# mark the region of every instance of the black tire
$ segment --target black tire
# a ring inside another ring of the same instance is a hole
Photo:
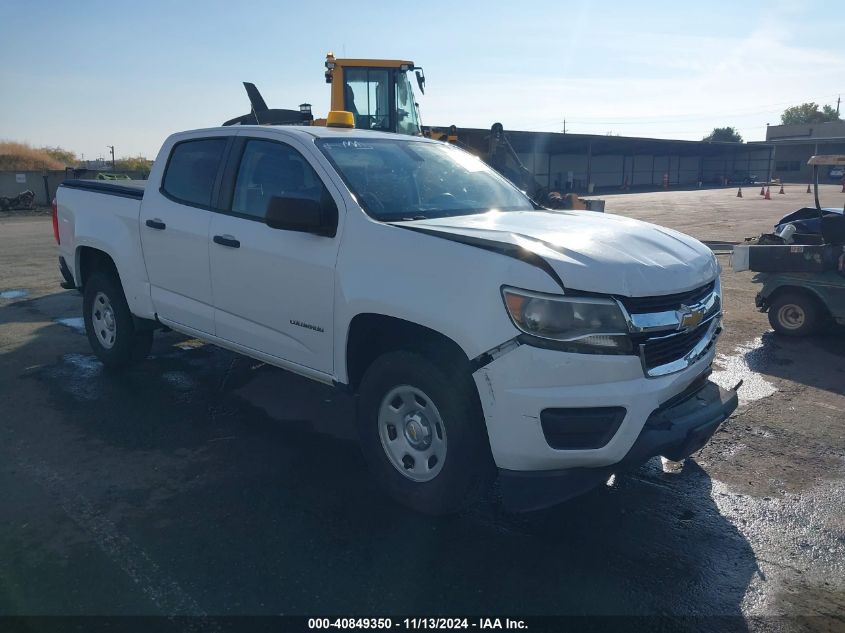
[[[823,314],[816,300],[807,294],[798,292],[781,292],[771,301],[768,311],[768,318],[771,326],[778,334],[795,337],[812,335],[818,331],[823,321]]]
[[[104,271],[97,271],[86,281],[83,296],[83,314],[87,337],[94,353],[108,367],[117,368],[124,367],[142,361],[149,353],[153,338],[152,330],[137,330],[126,300],[121,284],[115,273]],[[110,348],[104,345],[95,331],[94,317],[94,304],[100,294],[105,296],[110,304],[114,326],[114,339]]]
[[[408,351],[387,352],[375,360],[366,371],[360,385],[357,424],[362,451],[377,481],[398,502],[421,513],[438,515],[454,513],[474,503],[484,492],[495,477],[495,469],[490,450],[483,417],[471,377],[468,372],[450,369],[447,362],[436,363],[420,353]],[[412,481],[395,466],[382,442],[379,419],[382,403],[391,391],[403,385],[408,385],[423,392],[435,406],[445,428],[446,444],[445,456],[437,474],[429,481]]]

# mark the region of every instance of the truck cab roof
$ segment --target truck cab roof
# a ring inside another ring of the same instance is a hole
[[[363,129],[319,126],[279,125],[239,125],[235,126],[222,126],[184,131],[173,134],[172,137],[193,137],[212,132],[221,132],[233,135],[237,132],[250,131],[258,131],[262,132],[273,131],[278,132],[282,135],[302,137],[323,138],[351,137],[360,138],[380,138],[396,140],[413,140],[429,142],[437,142],[430,139],[389,132]]]

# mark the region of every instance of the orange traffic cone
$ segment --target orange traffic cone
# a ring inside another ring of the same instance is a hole
[[[842,185],[842,189],[841,193],[845,193],[845,178],[843,178]]]
[[[771,200],[770,193],[770,188],[768,187],[766,187],[764,197],[764,199],[769,200]]]
[[[784,187],[784,186],[782,183],[779,192],[779,194],[785,194]]]
[[[765,194],[765,186],[761,186],[760,194],[758,195],[764,196]]]
[[[740,186],[736,195],[736,197],[741,198],[743,197],[742,190],[741,186]]]
[[[811,185],[808,183],[807,189],[806,192],[808,194],[812,193],[811,189]]]

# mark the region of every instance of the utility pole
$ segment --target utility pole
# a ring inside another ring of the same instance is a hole
[[[112,169],[115,169],[115,157],[114,146],[112,145],[105,146],[110,149],[111,153],[112,163]]]
[[[840,114],[840,109],[841,95],[840,95],[837,100],[837,106],[836,111],[838,117]]]
[[[564,118],[563,123],[563,134],[566,134],[566,121]]]

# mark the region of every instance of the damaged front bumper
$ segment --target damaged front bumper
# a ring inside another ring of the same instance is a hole
[[[704,446],[721,424],[738,407],[737,392],[724,389],[706,379],[706,375],[697,380],[681,393],[664,403],[649,415],[639,435],[623,459],[612,465],[594,468],[582,467],[548,471],[517,471],[500,469],[499,474],[504,506],[511,511],[528,511],[540,509],[565,501],[607,481],[610,475],[634,469],[653,457],[660,455],[676,461],[687,457]]]

